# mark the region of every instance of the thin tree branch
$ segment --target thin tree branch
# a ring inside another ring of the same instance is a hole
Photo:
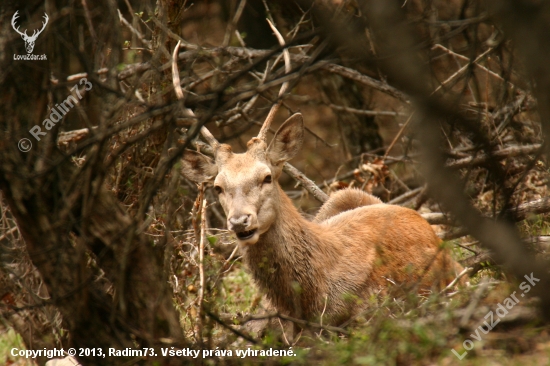
[[[346,330],[340,327],[331,326],[310,322],[306,320],[299,319],[282,314],[278,313],[272,313],[274,314],[258,315],[249,315],[245,318],[239,321],[243,324],[250,321],[257,320],[261,320],[277,318],[288,321],[307,327],[322,329],[329,331],[341,333],[345,335],[351,334]]]

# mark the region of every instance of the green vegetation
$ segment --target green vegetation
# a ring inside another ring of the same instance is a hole
[[[24,349],[26,348],[21,337],[12,329],[6,329],[0,328],[0,365],[5,365],[30,366],[35,365],[30,361],[26,360],[20,357],[14,357],[11,355],[11,351],[13,348]]]

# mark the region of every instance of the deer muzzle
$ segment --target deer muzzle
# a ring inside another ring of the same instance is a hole
[[[237,238],[241,241],[247,241],[255,236],[257,232],[257,228],[252,226],[252,215],[248,214],[241,215],[234,215],[228,219],[228,228],[236,234]]]

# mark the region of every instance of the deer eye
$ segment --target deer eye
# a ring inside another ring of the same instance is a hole
[[[215,191],[219,194],[222,194],[223,193],[223,189],[219,186],[218,185],[214,186]]]
[[[270,175],[268,175],[264,178],[263,183],[263,184],[267,184],[272,183],[272,176]]]

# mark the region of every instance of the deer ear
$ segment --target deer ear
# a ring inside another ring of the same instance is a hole
[[[218,173],[217,165],[215,164],[214,160],[198,152],[190,150],[185,150],[182,160],[182,172],[184,176],[197,183],[212,182]]]
[[[268,148],[268,155],[273,165],[278,165],[291,159],[295,156],[302,147],[304,130],[303,123],[303,118],[301,113],[296,113],[288,118],[281,126],[276,133]]]

